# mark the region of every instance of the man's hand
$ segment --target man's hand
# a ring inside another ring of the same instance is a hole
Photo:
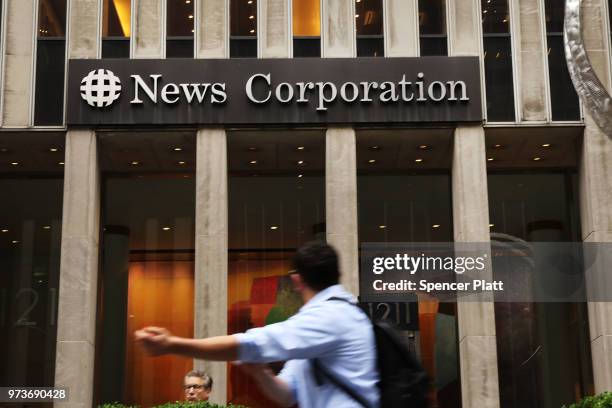
[[[145,327],[145,328],[135,331],[134,335],[136,343],[142,346],[149,355],[157,356],[170,353],[172,335],[167,329],[158,327]]]

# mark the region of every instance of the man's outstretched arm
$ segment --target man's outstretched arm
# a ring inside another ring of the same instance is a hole
[[[200,359],[214,361],[233,361],[238,359],[239,341],[233,336],[221,336],[202,339],[191,339],[174,336],[167,329],[156,327],[146,327],[134,333],[136,342],[143,346],[148,353],[153,355],[174,354]]]

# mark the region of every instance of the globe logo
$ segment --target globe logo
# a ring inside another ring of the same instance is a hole
[[[86,101],[91,107],[106,107],[110,105],[119,98],[121,91],[121,81],[112,71],[103,69],[98,69],[92,71],[82,79],[80,89],[82,99]]]

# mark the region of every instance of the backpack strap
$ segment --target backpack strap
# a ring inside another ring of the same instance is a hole
[[[347,394],[354,400],[359,403],[362,407],[367,408],[371,408],[371,406],[367,400],[361,395],[351,388],[341,380],[334,375],[321,365],[319,359],[312,359],[311,362],[315,377],[315,378],[319,384],[322,383],[321,377],[323,377],[331,382],[335,386],[343,391]]]
[[[329,381],[338,388],[342,390],[357,402],[364,408],[371,408],[370,403],[361,395],[321,365],[320,361],[316,358],[310,360],[312,365],[313,371],[317,384],[320,385],[323,383],[323,378]],[[347,299],[336,297],[331,297],[326,301],[341,301],[349,304],[361,309],[358,305],[353,303]]]

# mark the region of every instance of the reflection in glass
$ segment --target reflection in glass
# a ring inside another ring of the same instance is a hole
[[[552,114],[552,119],[558,121],[565,121],[580,120],[580,111],[579,100],[570,77],[565,58],[563,34],[564,2],[557,0],[545,0],[545,7],[547,34],[548,56]]]
[[[293,57],[320,57],[320,50],[321,46],[320,39],[320,0],[292,0],[293,26]]]
[[[356,13],[355,17],[356,25],[357,47],[357,57],[380,57],[384,56],[383,12],[383,7],[382,0],[362,0],[356,3]]]
[[[487,121],[492,122],[515,122],[514,96],[512,62],[511,41],[509,23],[509,17],[508,0],[492,0],[482,3],[482,15],[486,90],[487,110]]]
[[[360,244],[372,242],[453,242],[453,235],[450,166],[450,157],[452,148],[450,134],[420,134],[397,131],[397,133],[365,131],[357,135],[358,189],[358,208],[359,240]],[[432,381],[429,397],[432,406],[443,408],[453,408],[461,406],[456,303],[441,303],[419,293],[419,302],[407,304],[418,309],[418,329],[401,332],[411,350],[415,351]]]
[[[35,105],[34,124],[38,126],[59,126],[63,125],[64,107],[65,50],[66,0],[41,0],[39,4],[37,53],[36,70]]]
[[[257,58],[257,0],[230,0],[230,58]]]
[[[167,0],[167,31],[166,54],[166,58],[193,58],[194,52],[194,23],[195,19],[194,10],[194,1],[176,0]]]
[[[2,137],[0,141],[1,168],[0,189],[2,196],[0,206],[0,386],[53,386],[55,374],[55,360],[62,215],[63,180],[60,166],[55,166],[56,170],[49,171],[34,159],[29,145],[5,145],[6,138]],[[40,159],[63,160],[63,145],[53,143],[54,153],[36,154]],[[20,171],[21,166],[27,166],[27,175],[21,176],[15,171]],[[4,166],[5,160],[10,156],[9,161],[20,164]],[[4,171],[10,166],[11,173]],[[53,404],[45,404],[48,408]]]
[[[576,303],[495,303],[495,309],[501,406],[522,408],[557,407],[571,404],[582,397],[593,393],[593,383],[586,304]],[[491,233],[493,240],[521,240],[533,242],[580,241],[579,215],[576,200],[576,176],[573,172],[557,173],[544,171],[539,173],[501,173],[488,175]]]
[[[130,45],[129,41],[131,29],[131,0],[103,0],[103,7],[102,30],[102,58],[129,58],[130,50]]]
[[[420,42],[420,56],[434,56],[438,55],[445,56],[448,54],[447,47],[446,10],[446,0],[419,0],[419,20]]]
[[[563,35],[562,33],[554,34],[547,34],[549,74],[550,78],[550,84],[552,115],[553,120],[563,121],[580,120],[580,108],[578,96],[576,92],[570,77],[565,58]]]
[[[158,134],[100,134],[100,157],[102,172],[102,197],[99,300],[96,348],[96,399],[98,403],[119,401],[128,405],[151,406],[182,399],[183,391],[181,386],[183,377],[192,367],[192,359],[169,356],[152,359],[133,343],[132,334],[135,329],[150,325],[164,327],[180,336],[193,337],[195,208],[195,185],[193,165],[195,158],[195,136],[188,134],[164,134],[163,142]]]
[[[288,132],[279,131],[266,133],[246,132],[234,132],[228,135],[229,189],[229,238],[228,324],[230,333],[241,332],[251,328],[284,320],[296,312],[301,305],[301,299],[293,290],[286,272],[291,269],[291,260],[295,249],[303,243],[316,239],[325,239],[325,190],[324,169],[325,151],[324,134],[320,132]],[[229,366],[228,401],[254,408],[265,408],[273,406],[258,390],[252,379],[235,366]]]

